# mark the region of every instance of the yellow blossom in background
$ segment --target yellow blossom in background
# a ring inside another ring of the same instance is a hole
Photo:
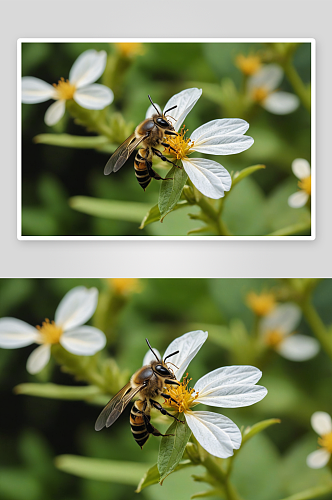
[[[140,286],[139,279],[135,278],[107,278],[107,280],[110,286],[115,293],[119,295],[127,295],[134,292],[139,292],[141,288]]]
[[[250,54],[246,56],[242,54],[238,54],[235,60],[235,62],[236,66],[240,69],[243,74],[248,76],[252,75],[258,71],[261,67],[261,60],[259,56],[257,55]]]
[[[142,43],[133,43],[122,42],[118,43],[114,43],[118,49],[118,50],[123,57],[129,57],[127,58],[133,57],[137,55],[143,55],[145,51]]]
[[[257,294],[253,291],[248,294],[246,298],[246,302],[249,308],[258,316],[266,316],[275,308],[276,304],[276,300],[274,294],[271,292],[264,292]]]

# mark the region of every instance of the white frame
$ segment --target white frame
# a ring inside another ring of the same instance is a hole
[[[261,240],[268,241],[315,240],[316,236],[316,41],[312,38],[109,38],[22,38],[17,40],[17,239],[25,241],[29,240],[58,241],[96,241],[125,240],[148,241],[152,240],[203,241]],[[21,202],[22,196],[21,161],[21,132],[21,47],[23,43],[83,43],[81,42],[98,43],[132,42],[153,43],[268,43],[311,43],[311,183],[312,187],[311,202],[311,236],[306,236],[22,236],[22,206]]]

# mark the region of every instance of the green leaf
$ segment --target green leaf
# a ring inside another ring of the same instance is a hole
[[[139,223],[150,208],[148,204],[124,201],[110,200],[105,200],[96,198],[81,196],[77,196],[69,199],[69,205],[75,210],[94,216],[118,220],[122,220]]]
[[[246,177],[252,174],[258,170],[267,168],[265,166],[265,165],[258,164],[258,165],[251,166],[244,169],[235,176],[232,181],[232,188],[238,183]]]
[[[220,497],[221,493],[221,491],[217,489],[212,489],[204,492],[202,492],[195,494],[190,497],[191,499],[211,497]]]
[[[187,443],[192,432],[186,423],[184,419],[185,418],[183,414],[176,414],[177,418],[180,418],[181,422],[174,421],[170,427],[167,430],[166,434],[174,434],[172,435],[163,437],[161,441],[160,446],[157,465],[160,475],[160,482],[161,484],[166,477],[173,472],[181,460]]]
[[[51,383],[41,384],[28,383],[17,385],[14,389],[15,394],[23,394],[33,396],[55,399],[76,400],[84,400],[89,399],[101,394],[101,390],[94,386],[75,387],[67,386],[63,386]]]
[[[295,494],[284,498],[281,500],[308,500],[318,498],[318,497],[327,495],[328,493],[332,493],[332,484],[330,485],[324,486],[320,486],[309,489]]]
[[[171,212],[179,200],[184,186],[188,177],[184,169],[173,166],[169,172],[167,173],[166,177],[172,177],[172,179],[163,181],[161,185],[158,204],[160,213],[162,219],[170,212]]]
[[[113,482],[123,484],[136,485],[145,472],[147,464],[145,464],[134,462],[125,462],[90,458],[72,455],[61,455],[55,458],[55,466],[59,469],[65,472],[81,477],[102,481]]]
[[[159,221],[161,217],[158,205],[156,205],[150,209],[146,214],[143,219],[139,228],[142,229],[149,224],[153,222]],[[185,200],[181,200],[183,201],[178,202],[172,210],[173,211],[183,208],[189,205],[189,203]]]
[[[299,223],[287,226],[278,230],[268,234],[267,236],[286,236],[295,235],[298,233],[304,233],[308,232],[310,235],[311,225],[311,221],[309,216],[307,222]]]
[[[245,429],[242,441],[242,445],[249,440],[254,436],[272,425],[276,424],[281,422],[281,420],[276,418],[271,419],[265,420],[255,424],[249,428]]]
[[[96,136],[92,137],[82,136],[76,136],[63,133],[65,134],[40,134],[34,137],[34,142],[56,146],[76,148],[83,149],[92,149],[99,148],[106,145],[109,145],[109,139],[104,136]],[[116,150],[117,146],[114,144],[112,150]]]
[[[136,491],[138,493],[148,486],[159,483],[160,481],[160,476],[157,463],[155,465],[149,468],[144,475],[139,483],[137,488]],[[180,462],[174,470],[173,472],[189,467],[192,467],[194,464],[188,459],[189,460],[184,460]]]

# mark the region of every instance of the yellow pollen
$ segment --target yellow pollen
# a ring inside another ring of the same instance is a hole
[[[57,99],[60,100],[68,100],[72,99],[76,90],[76,86],[70,83],[68,79],[66,80],[62,77],[58,82],[57,84],[53,84],[57,92]]]
[[[298,186],[301,190],[305,191],[308,195],[311,195],[311,176],[308,176],[298,181]]]
[[[176,402],[166,399],[165,400],[165,404],[175,409],[180,413],[188,411],[191,407],[199,403],[195,403],[195,401],[198,397],[198,392],[195,393],[195,390],[192,388],[186,388],[191,380],[187,375],[183,378],[183,382],[179,386],[171,385],[167,385],[164,392],[173,398]]]
[[[252,99],[256,102],[260,103],[264,101],[268,96],[270,92],[264,87],[257,87],[252,90]]]
[[[269,314],[276,306],[276,302],[274,294],[270,292],[263,292],[260,294],[256,294],[255,292],[251,292],[247,295],[246,300],[247,304],[257,316],[264,316]]]
[[[248,76],[253,74],[255,73],[260,69],[261,65],[261,61],[260,57],[256,55],[252,55],[244,56],[243,54],[239,54],[236,58],[235,61],[236,65],[242,72],[244,74]]]
[[[332,432],[330,432],[330,433],[322,435],[322,437],[318,439],[318,444],[324,448],[330,453],[332,454]]]
[[[45,344],[55,344],[59,343],[59,341],[63,332],[62,328],[56,325],[54,321],[50,322],[49,319],[45,319],[45,320],[42,324],[42,326],[36,326],[40,333],[42,338],[41,337],[40,343]]]
[[[174,136],[167,136],[164,142],[168,143],[170,147],[165,148],[165,153],[168,154],[177,159],[181,159],[186,158],[191,151],[194,145],[194,141],[189,138],[185,138],[185,135],[188,130],[189,129],[185,129],[185,125],[184,124],[178,135]]]
[[[265,335],[265,341],[267,345],[273,348],[277,347],[284,339],[284,336],[280,330],[276,329],[274,330],[269,330]]]

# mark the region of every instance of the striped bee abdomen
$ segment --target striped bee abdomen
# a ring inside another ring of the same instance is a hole
[[[130,420],[131,430],[134,438],[138,445],[142,448],[144,444],[145,444],[149,437],[150,433],[147,429],[146,420],[150,421],[150,416],[140,410],[136,406],[136,401],[131,410],[130,416]]]
[[[150,175],[149,170],[147,166],[147,162],[148,160],[142,157],[140,153],[141,152],[137,152],[134,163],[135,174],[138,181],[142,188],[145,190],[150,183],[152,178]],[[144,150],[139,150],[142,151],[146,151]]]

